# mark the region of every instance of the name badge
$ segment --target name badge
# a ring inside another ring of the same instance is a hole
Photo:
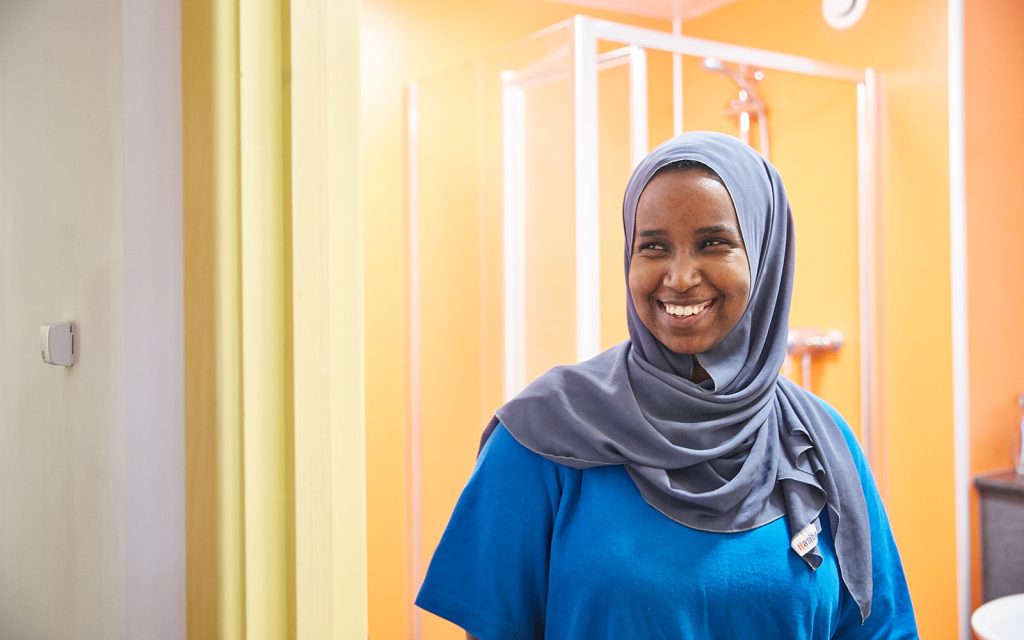
[[[821,529],[818,519],[816,519],[791,538],[791,546],[796,553],[801,557],[805,555],[817,545],[818,534]]]

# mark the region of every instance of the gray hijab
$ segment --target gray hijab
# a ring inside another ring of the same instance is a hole
[[[794,550],[815,570],[823,560],[816,545],[819,515],[827,506],[841,575],[864,620],[870,613],[872,590],[870,534],[865,502],[857,469],[841,432],[821,402],[779,374],[785,358],[794,264],[794,243],[791,212],[780,177],[774,167],[751,148],[729,136],[704,131],[680,135],[656,148],[635,169],[626,190],[623,207],[627,288],[636,210],[642,191],[658,170],[679,160],[699,161],[721,177],[734,203],[748,257],[751,279],[749,299],[740,321],[720,343],[696,357],[712,379],[701,385],[689,381],[694,356],[670,351],[644,326],[627,294],[629,340],[583,363],[551,369],[497,411],[484,436],[485,441],[499,421],[520,443],[547,459],[577,469],[623,464],[645,501],[668,517],[691,528],[717,532],[745,531],[786,516]]]

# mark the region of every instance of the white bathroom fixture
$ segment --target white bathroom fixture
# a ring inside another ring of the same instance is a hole
[[[868,3],[868,0],[822,0],[822,13],[828,25],[833,28],[839,30],[847,29],[857,23],[862,16]]]
[[[975,610],[971,617],[971,627],[980,640],[1012,640],[1021,638],[1021,634],[1024,629],[1024,594],[1017,594],[991,600]]]
[[[74,327],[71,322],[63,322],[54,324],[42,325],[40,329],[41,355],[44,362],[50,364],[69,367],[73,365],[75,352]]]
[[[738,117],[740,138],[744,143],[750,145],[751,115],[756,118],[759,134],[759,150],[765,158],[770,158],[770,150],[766,109],[757,89],[757,84],[764,79],[764,73],[760,69],[743,64],[737,65],[729,65],[714,57],[707,57],[701,63],[705,70],[723,75],[734,82],[738,89],[738,97],[730,101],[725,111],[726,116]]]
[[[787,345],[787,351],[792,356],[801,358],[801,386],[810,392],[812,384],[811,370],[813,355],[820,353],[838,351],[842,345],[842,334],[838,331],[829,331],[825,332],[815,329],[803,328],[789,330]]]

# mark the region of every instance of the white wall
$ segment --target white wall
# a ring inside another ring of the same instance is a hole
[[[123,124],[122,195],[124,346],[123,360],[124,420],[124,478],[125,638],[144,640],[185,637],[185,509],[182,188],[180,4],[177,0],[124,0],[122,14]]]
[[[0,0],[0,638],[179,638],[184,636],[184,504],[181,300],[180,93],[178,3],[153,0]],[[71,370],[42,364],[37,346],[40,323],[74,320],[79,340],[78,360]]]

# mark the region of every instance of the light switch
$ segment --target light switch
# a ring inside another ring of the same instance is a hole
[[[42,325],[40,331],[42,361],[50,364],[70,367],[74,364],[75,347],[73,323],[68,322],[45,325]]]

